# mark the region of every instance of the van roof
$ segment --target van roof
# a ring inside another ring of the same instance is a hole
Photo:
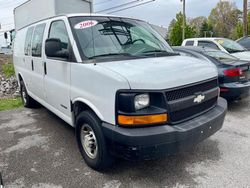
[[[103,14],[89,13],[77,13],[75,14],[69,14],[57,15],[60,16],[72,17],[85,16],[91,16],[106,17],[112,17],[123,18],[127,18],[131,19],[140,20],[132,17],[119,16],[117,15]],[[57,17],[56,15],[55,17]]]
[[[69,18],[74,17],[92,17],[90,16],[95,17],[93,16],[100,17],[106,17],[121,18],[131,19],[140,21],[144,21],[136,18],[130,17],[120,16],[107,14],[103,14],[87,13],[77,13],[75,14],[61,14],[54,16],[39,20],[26,26],[19,29],[20,30],[34,24],[50,19],[56,18],[58,17],[62,17],[64,16]]]

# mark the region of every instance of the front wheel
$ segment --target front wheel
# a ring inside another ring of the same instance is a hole
[[[101,127],[101,122],[97,116],[93,113],[89,111],[86,111],[81,113],[77,116],[76,123],[76,137],[79,149],[87,165],[96,170],[102,170],[111,166],[113,162],[113,157],[109,154],[106,142],[106,140],[103,134]]]

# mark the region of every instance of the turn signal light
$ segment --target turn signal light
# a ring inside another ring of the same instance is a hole
[[[118,118],[118,123],[121,125],[126,125],[130,126],[137,125],[146,125],[153,124],[164,123],[168,121],[168,115],[166,114],[157,114],[159,115],[155,115],[137,116],[129,116],[119,115]]]

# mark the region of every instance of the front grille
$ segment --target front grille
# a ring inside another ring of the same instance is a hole
[[[195,115],[199,114],[208,110],[213,107],[216,103],[217,102],[217,98],[218,97],[214,98],[198,105],[178,111],[174,112],[171,112],[170,115],[171,122],[178,122],[186,119],[189,118],[193,117]]]
[[[168,101],[171,101],[187,97],[195,94],[199,92],[204,92],[215,88],[218,87],[218,80],[216,79],[211,81],[210,81],[203,83],[202,83],[188,87],[183,88],[169,91],[166,92],[166,97]]]
[[[165,93],[167,100],[167,104],[169,107],[170,123],[174,124],[177,123],[181,122],[194,117],[202,113],[207,111],[212,108],[216,105],[218,99],[218,95],[216,92],[219,88],[217,79],[212,80],[201,83],[199,83],[195,85],[187,86],[180,88],[174,89],[170,91],[166,91]],[[199,104],[195,103],[194,99],[200,94],[205,95],[205,99]]]

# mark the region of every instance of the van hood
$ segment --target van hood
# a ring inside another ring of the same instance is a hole
[[[241,60],[250,61],[250,51],[246,51],[242,52],[232,53],[230,54],[240,59]]]
[[[124,77],[129,83],[131,89],[149,89],[147,90],[156,89],[158,90],[163,89],[167,89],[181,86],[194,83],[213,78],[218,76],[218,71],[215,65],[202,60],[197,59],[189,57],[179,56],[170,56],[172,57],[167,57],[151,58],[131,60],[121,61],[117,61],[106,63],[101,63],[97,65],[115,72],[120,75]]]

